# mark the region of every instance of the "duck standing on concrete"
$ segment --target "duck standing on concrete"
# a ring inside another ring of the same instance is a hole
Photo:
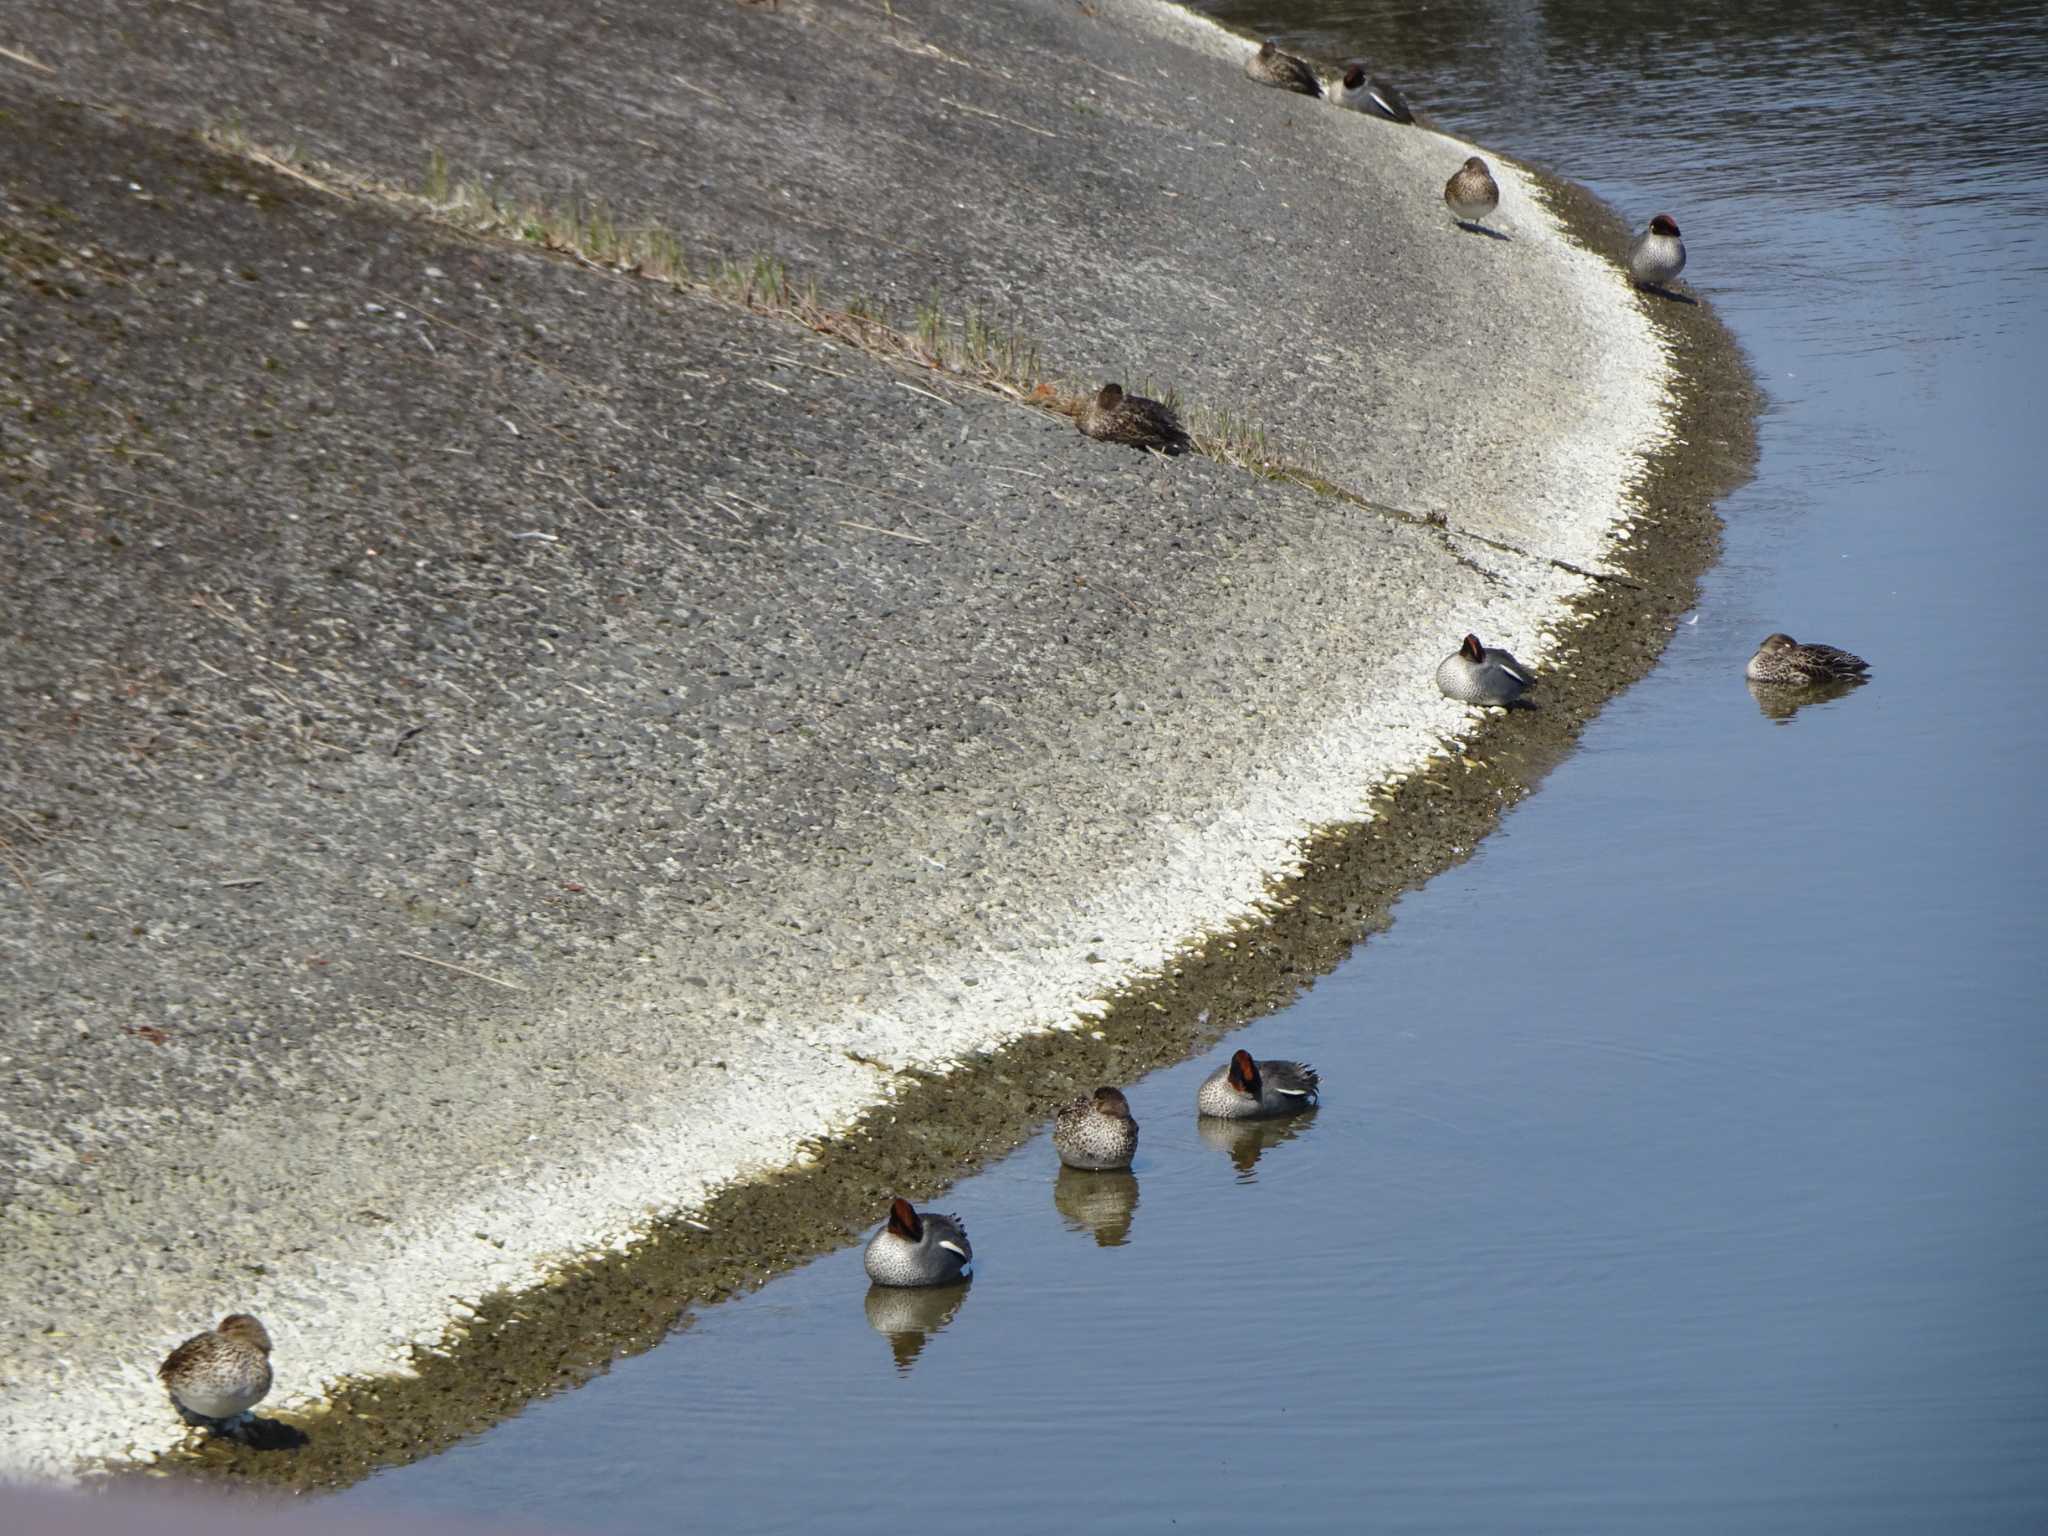
[[[1129,1169],[1137,1146],[1139,1127],[1121,1090],[1106,1085],[1088,1097],[1078,1098],[1058,1109],[1051,1141],[1062,1163],[1071,1168],[1093,1171]]]
[[[915,1210],[907,1200],[894,1198],[887,1220],[866,1247],[864,1258],[866,1273],[875,1284],[890,1286],[922,1286],[950,1284],[966,1278],[973,1253],[964,1228],[956,1216]]]
[[[1499,188],[1483,158],[1471,155],[1445,185],[1443,198],[1456,219],[1461,225],[1480,226],[1483,219],[1495,210],[1499,202]]]
[[[1628,269],[1632,280],[1640,287],[1661,288],[1677,277],[1685,265],[1686,253],[1677,223],[1670,215],[1661,213],[1651,219],[1646,230],[1634,238],[1629,248]]]
[[[1752,682],[1781,686],[1806,687],[1858,679],[1869,670],[1869,664],[1860,657],[1829,645],[1798,642],[1785,633],[1774,633],[1764,640],[1747,664],[1745,674]]]
[[[1263,84],[1314,97],[1321,97],[1324,92],[1314,71],[1304,60],[1280,50],[1275,39],[1267,38],[1247,62],[1245,72],[1249,78]]]
[[[1441,661],[1434,676],[1441,693],[1460,702],[1508,708],[1520,700],[1535,681],[1533,674],[1505,649],[1485,647],[1476,635],[1467,634],[1458,650]]]
[[[218,1428],[241,1419],[267,1394],[272,1384],[271,1340],[261,1321],[248,1314],[236,1313],[224,1317],[216,1328],[194,1335],[176,1347],[160,1365],[156,1373],[183,1414]]]
[[[1352,63],[1331,98],[1337,105],[1402,124],[1412,124],[1414,120],[1412,112],[1401,93],[1389,83],[1379,78],[1369,78],[1362,64]]]
[[[1255,1061],[1247,1051],[1237,1050],[1228,1064],[1205,1079],[1197,1090],[1198,1114],[1221,1119],[1250,1119],[1292,1114],[1313,1106],[1318,1100],[1320,1077],[1309,1065],[1287,1060]]]
[[[1093,438],[1171,454],[1185,451],[1190,445],[1190,438],[1172,409],[1158,400],[1125,393],[1119,383],[1105,383],[1096,395],[1084,401],[1075,417],[1078,430]]]

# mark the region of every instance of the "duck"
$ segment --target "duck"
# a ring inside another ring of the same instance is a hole
[[[1444,199],[1454,216],[1463,225],[1477,225],[1499,205],[1499,188],[1485,160],[1477,155],[1468,158],[1463,165],[1445,184]]]
[[[1083,402],[1075,417],[1078,430],[1093,438],[1171,454],[1185,451],[1190,445],[1190,438],[1173,410],[1162,402],[1142,396],[1126,394],[1119,383],[1105,383],[1096,395]]]
[[[1314,71],[1305,61],[1280,49],[1275,38],[1267,38],[1247,61],[1245,72],[1248,77],[1260,83],[1313,97],[1323,97],[1323,89]]]
[[[898,1196],[892,1201],[886,1221],[866,1246],[864,1261],[866,1272],[873,1283],[886,1286],[926,1286],[951,1284],[967,1278],[973,1255],[965,1230],[956,1215],[916,1211],[908,1201]]]
[[[1094,1171],[1121,1170],[1130,1168],[1140,1132],[1123,1092],[1112,1086],[1102,1086],[1091,1096],[1079,1097],[1057,1110],[1051,1141],[1062,1163],[1071,1168]]]
[[[1337,105],[1383,118],[1396,123],[1413,124],[1414,115],[1399,90],[1383,79],[1369,78],[1363,64],[1353,63],[1349,67],[1330,99]]]
[[[1205,1079],[1198,1088],[1197,1105],[1199,1115],[1222,1119],[1251,1119],[1293,1114],[1314,1105],[1318,1099],[1320,1079],[1316,1071],[1306,1064],[1287,1060],[1256,1061],[1242,1048],[1234,1053],[1229,1063]]]
[[[1459,649],[1440,662],[1434,678],[1444,695],[1464,703],[1509,707],[1521,699],[1535,681],[1534,675],[1506,649],[1486,647],[1476,635],[1467,633]]]
[[[1859,656],[1826,644],[1798,642],[1783,632],[1767,635],[1745,667],[1746,678],[1758,683],[1798,687],[1806,687],[1861,678],[1869,669],[1869,664]]]
[[[270,1358],[273,1343],[264,1325],[251,1314],[235,1313],[224,1316],[215,1328],[191,1336],[176,1347],[158,1367],[157,1374],[177,1406],[187,1416],[219,1426],[241,1419],[269,1393],[273,1379]]]
[[[1628,255],[1628,268],[1631,279],[1638,287],[1661,288],[1679,275],[1686,263],[1686,253],[1677,223],[1669,214],[1659,213],[1650,220],[1647,228],[1632,240]]]

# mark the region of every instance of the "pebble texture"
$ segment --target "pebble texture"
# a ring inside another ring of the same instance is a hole
[[[1439,188],[1470,147],[1249,84],[1240,43],[1160,6],[991,0],[886,25],[872,6],[788,0],[778,9],[625,0],[599,22],[489,0],[454,11],[280,2],[258,28],[206,12],[20,0],[6,42],[49,67],[0,75],[7,394],[1,431],[0,811],[0,1472],[44,1475],[173,1445],[182,1428],[149,1371],[198,1318],[257,1311],[291,1364],[266,1405],[302,1402],[335,1375],[399,1368],[459,1307],[797,1153],[892,1093],[897,1075],[1087,1017],[1095,999],[1251,907],[1312,826],[1344,818],[1470,723],[1430,682],[1437,658],[1470,627],[1542,664],[1546,628],[1606,553],[1642,455],[1660,442],[1661,351],[1613,267],[1570,246],[1497,157],[1506,243],[1463,238],[1443,220]],[[1055,368],[1254,413],[1393,517],[1188,456],[1171,462],[1079,436],[1069,422],[880,364],[783,322],[440,228],[206,151],[176,129],[225,120],[369,176],[415,179],[430,147],[514,185],[664,218],[701,246],[776,253],[831,294],[988,305],[1042,341]]]

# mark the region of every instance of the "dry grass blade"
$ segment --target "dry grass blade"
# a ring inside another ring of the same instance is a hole
[[[862,522],[850,520],[840,520],[839,526],[885,536],[920,545],[932,545],[934,541],[915,534],[888,529]]]
[[[402,957],[471,977],[508,990],[519,991],[526,990],[523,986],[462,966],[410,951],[395,951]]]

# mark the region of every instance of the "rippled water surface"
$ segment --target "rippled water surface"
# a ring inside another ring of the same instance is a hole
[[[1291,1009],[1238,1037],[1260,1054],[1302,1054],[1325,1071],[1327,1104],[1309,1121],[1237,1141],[1193,1120],[1197,1061],[1131,1087],[1144,1138],[1134,1177],[1061,1177],[1043,1139],[940,1201],[968,1219],[983,1274],[964,1294],[869,1297],[852,1249],[705,1314],[666,1345],[435,1460],[381,1476],[341,1497],[356,1508],[448,1508],[591,1530],[1164,1529],[2026,1531],[2048,1530],[2048,1038],[2043,980],[2042,621],[2048,167],[2048,20],[2019,6],[1273,3],[1212,8],[1326,58],[1362,54],[1448,128],[1564,170],[1640,223],[1669,210],[1685,228],[1691,282],[1739,333],[1771,395],[1757,480],[1726,503],[1726,556],[1655,674],[1605,711],[1578,752],[1467,862],[1402,903],[1397,923]],[[1743,659],[1774,628],[1856,649],[1875,663],[1869,685],[1785,717],[1760,707],[1740,678]]]

